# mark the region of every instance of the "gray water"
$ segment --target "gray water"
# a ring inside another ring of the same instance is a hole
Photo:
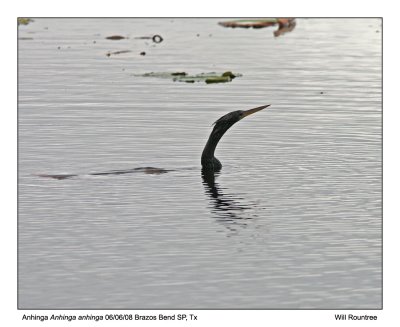
[[[217,22],[225,19],[36,19],[31,24],[19,27],[19,219],[18,223],[19,265],[18,287],[20,308],[108,308],[131,309],[147,308],[314,309],[376,309],[381,307],[382,140],[381,117],[381,21],[377,19],[298,19],[294,31],[276,38],[272,35],[276,27],[260,29],[232,29],[219,26]],[[227,132],[217,149],[216,155],[224,166],[213,183],[201,178],[200,156],[214,121],[229,111],[252,108],[271,103],[269,108],[244,119]],[[181,72],[193,73],[233,71],[244,75],[224,84],[187,83],[137,76],[145,72]],[[162,174],[146,174],[140,171],[119,175],[94,175],[90,174],[148,166],[172,170]],[[61,180],[39,177],[38,174],[75,174],[79,176]],[[162,44],[134,37],[155,35],[164,37]],[[129,37],[118,41],[104,39],[115,34]],[[108,52],[123,50],[132,52],[108,56]]]

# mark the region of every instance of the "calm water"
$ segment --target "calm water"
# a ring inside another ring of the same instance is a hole
[[[256,30],[222,28],[212,19],[37,19],[33,23],[19,28],[19,307],[24,308],[373,308],[381,308],[381,170],[381,21],[377,19],[299,19],[293,31],[277,38],[273,36],[274,27]],[[229,111],[251,108],[270,103],[270,108],[240,121],[223,137],[216,154],[224,166],[214,183],[201,177],[200,154],[211,130],[210,124]],[[226,84],[185,83],[136,76],[143,73],[184,71],[193,74],[213,71],[221,73],[228,70],[244,75]],[[94,176],[89,174],[147,166],[173,170],[163,174],[134,173],[121,175]],[[41,177],[37,174],[79,174],[74,178],[59,180]],[[134,38],[161,34],[165,41],[156,45],[150,40]],[[125,40],[113,41],[104,38],[115,34],[127,36]],[[132,52],[108,56],[107,52],[132,50]]]

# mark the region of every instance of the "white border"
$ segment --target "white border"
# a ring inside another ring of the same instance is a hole
[[[261,13],[266,16],[353,17],[384,17],[384,187],[384,309],[373,311],[320,310],[310,311],[291,310],[267,311],[188,311],[198,315],[198,321],[192,323],[198,326],[228,325],[275,326],[330,326],[338,323],[333,317],[335,313],[345,313],[378,315],[377,325],[382,326],[393,326],[397,321],[399,280],[398,255],[399,212],[397,204],[400,194],[396,188],[399,184],[398,171],[400,166],[398,158],[399,148],[399,114],[400,108],[398,98],[399,80],[398,21],[395,6],[386,5],[381,1],[373,4],[364,2],[337,0],[333,2],[319,1],[309,1],[259,2],[253,1],[237,2],[225,0],[220,2],[205,0],[196,2],[168,0],[131,2],[121,1],[30,1],[20,0],[3,7],[1,18],[2,44],[1,76],[2,82],[1,131],[2,149],[1,172],[3,176],[2,180],[0,228],[1,248],[1,326],[12,326],[26,324],[20,320],[23,314],[71,314],[76,315],[89,313],[96,314],[96,311],[26,311],[16,309],[16,275],[16,231],[17,190],[16,181],[16,135],[17,131],[16,112],[17,86],[17,56],[16,17],[21,16],[67,16],[71,17],[98,16],[133,16],[138,17],[173,16],[196,17],[200,16],[213,17],[257,16]],[[143,325],[156,324],[148,321],[141,323],[135,321],[128,324]],[[56,326],[70,325],[70,322],[54,322]],[[110,325],[110,321],[84,324]],[[165,314],[179,313],[183,310],[174,310],[170,312],[163,310]],[[144,314],[159,314],[161,311],[144,311]],[[180,322],[155,322],[166,324],[183,324]],[[46,325],[53,324],[47,321]]]

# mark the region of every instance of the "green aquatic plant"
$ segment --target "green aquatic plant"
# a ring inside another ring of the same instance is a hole
[[[189,73],[183,72],[171,72],[173,73],[165,72],[152,72],[139,75],[134,76],[151,77],[171,79],[176,82],[194,83],[199,82],[204,82],[207,84],[222,83],[231,82],[234,78],[242,76],[241,74],[235,74],[230,71],[228,71],[221,74],[215,72],[203,73],[192,75],[187,74]]]
[[[26,18],[18,17],[17,20],[18,25],[28,25],[29,23],[34,21],[34,20],[30,18]]]

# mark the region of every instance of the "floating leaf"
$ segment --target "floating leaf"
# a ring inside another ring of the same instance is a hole
[[[29,23],[34,21],[33,19],[29,18],[24,18],[20,17],[17,19],[18,25],[28,25]]]
[[[165,78],[172,79],[173,81],[189,83],[202,82],[209,84],[220,83],[224,83],[232,81],[236,77],[243,76],[240,74],[233,74],[230,70],[221,74],[215,73],[215,72],[195,74],[196,75],[190,75],[185,72],[175,72],[171,73],[165,72],[155,72],[147,73],[140,75],[134,75],[137,76],[150,77]]]
[[[278,25],[278,30],[274,31],[274,36],[277,37],[293,30],[296,26],[296,22],[294,18],[265,18],[267,19],[247,20],[236,20],[232,21],[220,22],[218,24],[225,27],[229,27],[234,28],[238,27],[241,28],[262,28],[271,26]]]
[[[234,27],[251,28],[249,27],[256,28],[261,28],[266,27],[273,26],[277,24],[281,24],[288,25],[291,20],[295,20],[292,18],[264,18],[266,19],[244,20],[238,20],[223,22],[219,22],[218,24],[225,27],[229,27],[236,28]]]

